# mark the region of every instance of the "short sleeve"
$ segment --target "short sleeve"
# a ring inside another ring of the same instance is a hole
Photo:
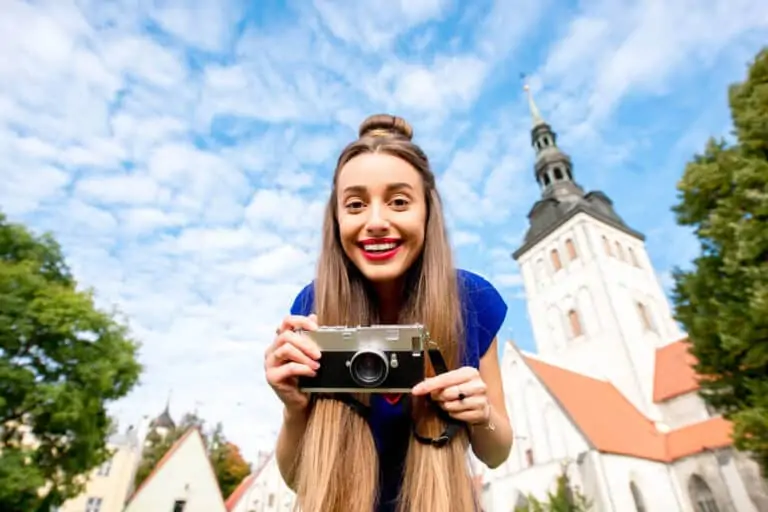
[[[499,331],[506,317],[508,307],[498,291],[490,282],[478,275],[466,271],[464,280],[471,298],[471,308],[476,316],[476,337],[479,359],[485,354]]]
[[[304,316],[308,316],[313,312],[314,302],[314,290],[313,285],[311,282],[301,290],[295,298],[290,309],[290,314]]]

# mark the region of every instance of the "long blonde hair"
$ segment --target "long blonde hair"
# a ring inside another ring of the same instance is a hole
[[[364,278],[343,251],[339,236],[336,183],[341,168],[354,157],[364,153],[385,153],[405,160],[419,172],[423,180],[427,205],[427,218],[423,251],[406,275],[407,291],[398,323],[418,322],[425,325],[438,345],[449,369],[457,368],[461,359],[463,332],[458,286],[439,195],[427,156],[411,141],[412,129],[403,118],[386,115],[375,115],[366,119],[360,126],[358,139],[347,146],[339,157],[333,179],[333,189],[325,210],[323,225],[323,239],[315,283],[315,309],[320,325],[371,325],[380,321],[375,296]],[[366,421],[342,402],[319,397],[313,405],[299,455],[296,476],[297,505],[305,512],[373,512],[378,495],[378,458],[372,433]],[[468,436],[463,430],[447,445],[439,448],[419,443],[410,435],[397,511],[402,512],[468,512],[476,508],[467,458]],[[414,397],[411,401],[411,415],[421,436],[438,437],[445,426],[424,399]],[[426,357],[426,375],[435,375]],[[358,399],[367,403],[367,397],[359,394]]]

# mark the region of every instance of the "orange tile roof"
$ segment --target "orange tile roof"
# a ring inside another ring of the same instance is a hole
[[[231,511],[237,505],[253,482],[263,470],[269,462],[273,455],[271,452],[264,460],[250,475],[243,479],[243,480],[230,495],[225,502],[226,511]]]
[[[693,367],[696,363],[696,359],[689,351],[690,345],[687,338],[659,348],[656,353],[653,399],[656,404],[699,389],[699,384],[696,373]]]
[[[593,447],[602,452],[629,456],[663,462],[668,462],[710,449],[732,445],[730,423],[720,418],[714,418],[665,433],[659,431],[651,420],[646,417],[629,402],[613,384],[590,377],[522,355],[524,360],[545,387],[560,404],[564,411]]]

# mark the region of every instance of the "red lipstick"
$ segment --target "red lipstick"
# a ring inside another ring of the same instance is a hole
[[[395,256],[399,251],[402,245],[402,241],[398,239],[388,238],[365,239],[358,244],[362,250],[364,257],[371,261],[385,261]]]

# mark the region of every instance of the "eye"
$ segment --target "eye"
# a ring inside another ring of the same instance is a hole
[[[397,209],[401,209],[405,208],[409,205],[410,201],[407,198],[403,197],[398,197],[393,199],[390,203],[393,207]]]
[[[359,200],[350,200],[352,201],[348,201],[345,205],[345,208],[349,211],[358,211],[363,208],[365,206],[363,202]]]

